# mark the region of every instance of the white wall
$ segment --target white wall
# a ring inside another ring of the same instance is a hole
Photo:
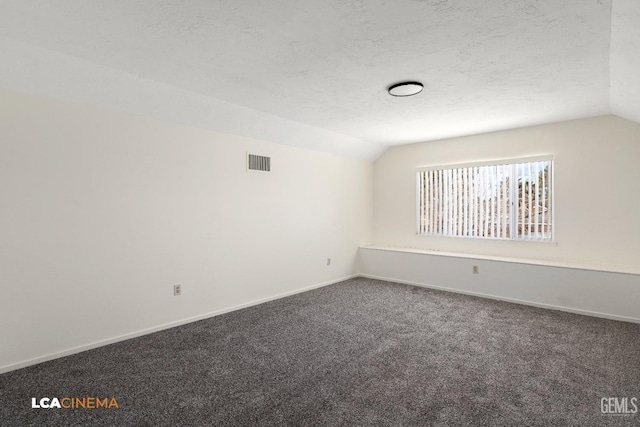
[[[431,287],[624,320],[640,322],[640,228],[640,200],[638,188],[640,181],[640,125],[614,116],[587,119],[405,146],[390,149],[374,164],[374,248],[360,248],[359,270],[363,275]],[[416,166],[422,166],[530,156],[553,153],[555,164],[555,243],[544,243],[416,236]],[[478,275],[471,274],[473,264],[481,267]],[[400,248],[413,248],[410,252]]]
[[[372,242],[373,165],[368,162],[140,118],[0,89],[0,325],[0,372],[131,334],[354,275],[357,246]],[[272,156],[272,173],[245,172],[245,151]],[[183,284],[183,296],[173,297],[173,284]],[[332,257],[331,267],[326,265],[326,257]]]
[[[612,270],[634,268],[640,264],[640,200],[638,186],[640,182],[640,125],[614,116],[593,118],[397,147],[387,151],[375,164],[374,205],[374,239],[376,245],[420,248],[454,252],[566,261],[602,266]],[[416,236],[416,209],[415,168],[421,166],[529,156],[553,153],[555,162],[555,244],[471,239]]]

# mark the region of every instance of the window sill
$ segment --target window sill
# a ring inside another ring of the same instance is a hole
[[[521,258],[454,252],[449,252],[434,250],[428,250],[413,248],[395,247],[368,245],[369,246],[360,246],[361,249],[396,252],[420,254],[435,256],[451,257],[504,262],[553,267],[605,272],[625,274],[640,275],[640,266],[602,264],[585,261],[567,261],[543,259],[531,258]]]
[[[521,239],[499,238],[491,238],[475,236],[445,236],[428,234],[424,234],[416,233],[417,237],[433,238],[444,239],[450,239],[479,240],[487,242],[497,241],[498,242],[506,242],[521,243],[530,244],[528,243],[537,244],[542,244],[558,246],[556,240],[552,239],[541,240],[529,239]]]

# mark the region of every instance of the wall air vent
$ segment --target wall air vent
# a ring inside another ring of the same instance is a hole
[[[263,156],[247,153],[247,170],[268,172],[270,171],[271,159],[270,157]]]

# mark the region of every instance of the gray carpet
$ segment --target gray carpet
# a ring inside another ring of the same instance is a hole
[[[0,425],[201,426],[299,425],[514,426],[581,426],[640,425],[640,414],[627,416],[601,415],[601,397],[640,397],[640,325],[606,320],[366,279],[354,279],[342,283],[1,375],[0,380]],[[77,396],[116,396],[120,409],[31,409],[31,396],[50,397]]]

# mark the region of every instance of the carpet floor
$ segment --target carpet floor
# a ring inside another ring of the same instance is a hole
[[[601,412],[601,398],[640,398],[640,325],[600,319],[386,282],[357,278],[319,289],[0,375],[0,426],[260,426],[265,425],[326,426],[357,425],[408,426],[580,426],[640,425],[640,414],[608,415]],[[31,397],[116,397],[118,409],[32,409]]]

